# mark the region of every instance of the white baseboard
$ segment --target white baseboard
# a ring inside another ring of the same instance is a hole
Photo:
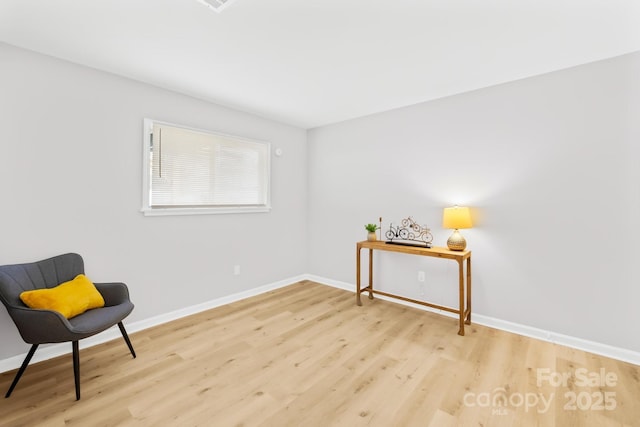
[[[485,326],[521,335],[585,351],[640,366],[640,352],[636,352],[628,349],[621,348],[541,329],[525,325],[515,323],[479,314],[473,313],[472,322]],[[306,275],[306,279],[319,283],[354,292],[355,290],[355,284],[347,283],[312,275]],[[426,311],[433,312],[447,316],[457,318],[456,314],[396,299],[386,297],[378,294],[376,297],[382,299],[409,306]]]
[[[474,323],[541,340],[589,352],[640,366],[640,353],[630,350],[612,346],[506,321],[474,313],[473,318]],[[354,284],[334,280],[309,274],[293,277],[227,296],[131,323],[125,323],[128,332],[133,333],[217,307],[284,287],[303,280],[308,280],[352,292],[356,289]],[[35,354],[31,363],[35,363],[71,353],[71,347],[70,343],[42,345]],[[80,348],[87,348],[116,339],[122,339],[119,329],[114,327],[102,333],[80,341]],[[0,373],[19,368],[26,356],[26,352],[0,361]],[[378,298],[455,318],[456,314],[379,295]]]
[[[300,275],[227,296],[163,314],[131,323],[123,322],[129,334],[146,329],[207,310],[274,290],[307,279],[306,275]],[[61,343],[59,344],[48,344],[40,346],[32,359],[31,363],[35,363],[71,353],[71,343]],[[90,347],[116,339],[123,339],[118,328],[114,326],[106,331],[80,341],[79,344],[81,349]],[[0,361],[0,373],[19,368],[26,356],[26,352]]]

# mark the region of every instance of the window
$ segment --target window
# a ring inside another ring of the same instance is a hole
[[[270,210],[270,147],[269,143],[206,131],[193,129],[156,121],[145,119],[144,124],[145,131],[143,165],[144,176],[143,183],[143,211],[145,215],[161,215],[248,212],[266,212]]]

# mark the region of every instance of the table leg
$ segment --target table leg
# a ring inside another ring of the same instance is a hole
[[[361,263],[360,256],[361,248],[357,245],[356,258],[357,258],[356,263],[356,304],[359,306],[363,305],[362,304],[360,295],[361,293]]]
[[[467,284],[467,309],[469,313],[466,322],[466,324],[470,325],[471,323],[471,314],[472,312],[471,305],[471,259],[472,258],[467,258],[467,278],[466,276]]]
[[[459,330],[458,335],[464,336],[464,310],[465,312],[464,305],[465,301],[464,296],[464,273],[463,275],[464,262],[461,260],[458,261],[459,267]]]
[[[368,299],[373,299],[373,270],[373,249],[369,249],[369,294]]]

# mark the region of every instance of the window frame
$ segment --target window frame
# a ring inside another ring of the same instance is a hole
[[[263,213],[271,211],[271,143],[265,141],[248,138],[205,129],[201,129],[148,118],[144,118],[143,122],[142,167],[142,207],[140,211],[146,216],[189,215],[247,213]],[[211,135],[244,142],[263,144],[266,146],[266,203],[258,205],[225,205],[213,206],[209,205],[181,207],[172,207],[168,206],[154,207],[150,205],[152,186],[151,174],[152,170],[151,160],[152,138],[154,124],[158,124]]]

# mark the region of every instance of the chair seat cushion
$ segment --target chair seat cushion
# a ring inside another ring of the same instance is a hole
[[[83,274],[79,274],[72,280],[61,284],[53,288],[41,289],[22,292],[19,298],[29,307],[35,309],[40,309],[53,310],[58,312],[68,319],[75,317],[91,309],[103,307],[105,304],[103,297],[92,282]]]
[[[106,329],[107,325],[112,326],[121,321],[131,313],[134,307],[132,303],[128,301],[115,306],[106,306],[97,310],[89,310],[81,315],[69,320],[70,327],[70,331],[74,334],[76,339],[83,339],[84,337],[93,335]]]

